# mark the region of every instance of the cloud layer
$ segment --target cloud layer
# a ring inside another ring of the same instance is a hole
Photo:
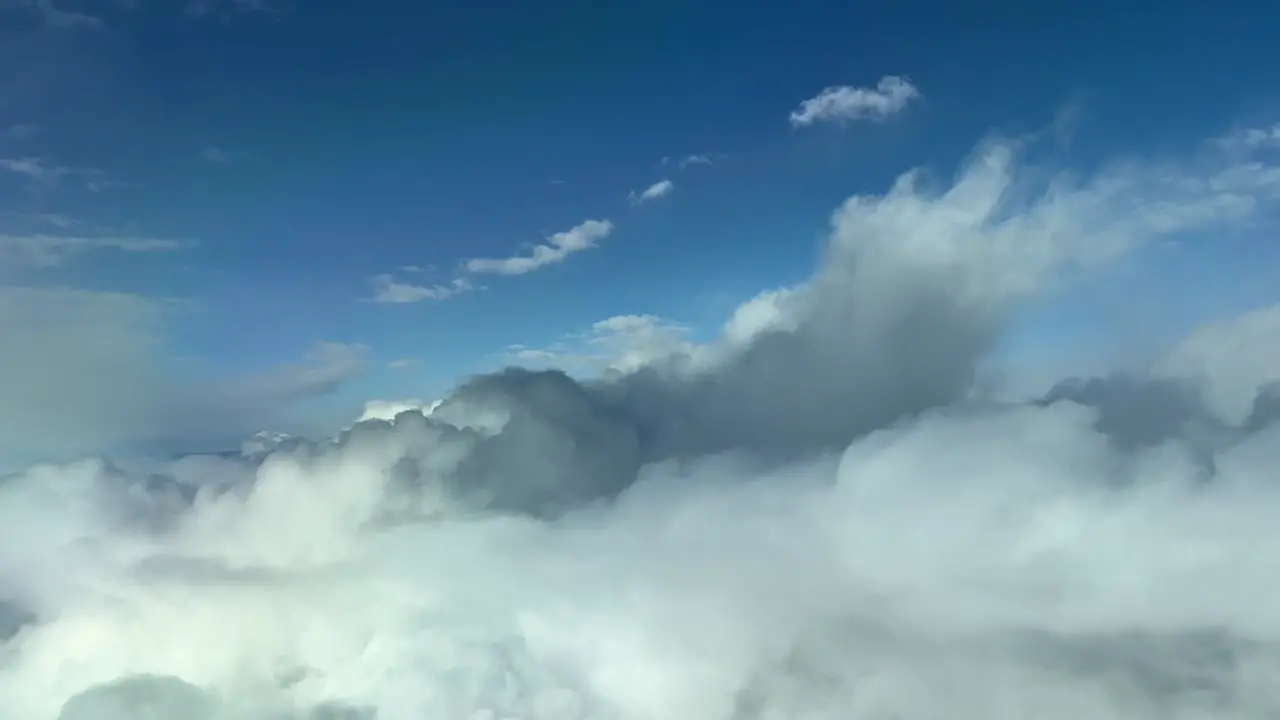
[[[0,716],[34,720],[133,719],[146,702],[160,717],[396,720],[421,717],[682,718],[1265,718],[1280,710],[1280,614],[1268,599],[1280,590],[1280,575],[1263,549],[1279,538],[1280,415],[1268,362],[1233,365],[1218,358],[1267,357],[1280,345],[1269,310],[1194,335],[1145,374],[1066,383],[1040,402],[1011,406],[973,397],[974,371],[1019,307],[1077,276],[1188,230],[1212,231],[1250,218],[1280,197],[1274,166],[1211,153],[1192,161],[1118,164],[1081,180],[1023,175],[1016,143],[985,143],[948,187],[930,188],[909,172],[882,195],[851,197],[834,212],[824,257],[807,283],[762,294],[739,310],[719,340],[700,346],[683,339],[607,376],[579,381],[562,372],[513,369],[470,379],[437,404],[369,407],[367,420],[322,444],[274,439],[246,455],[196,456],[148,464],[83,463],[35,468],[0,482],[0,524],[16,542],[0,544],[0,626],[8,637],[0,673]],[[580,340],[633,335],[663,326],[655,317],[626,316],[603,322]],[[286,375],[331,380],[359,353],[329,348],[330,371]]]

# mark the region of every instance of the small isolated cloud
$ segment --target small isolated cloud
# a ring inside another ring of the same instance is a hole
[[[588,220],[573,228],[550,236],[545,244],[535,246],[530,254],[497,259],[481,258],[467,260],[465,267],[469,272],[480,274],[517,275],[531,272],[547,265],[559,263],[572,254],[584,251],[596,246],[599,241],[609,236],[615,227],[609,220]]]
[[[205,161],[216,164],[223,165],[230,164],[233,160],[233,155],[227,151],[212,145],[206,145],[201,152],[201,156]]]
[[[639,193],[633,192],[628,195],[629,201],[634,205],[640,205],[661,198],[670,194],[674,189],[674,184],[670,179],[665,179],[655,183]]]
[[[391,304],[403,304],[414,303],[430,300],[441,300],[476,289],[467,278],[458,278],[447,284],[423,285],[398,281],[392,274],[381,274],[372,278],[375,289],[371,302]]]
[[[389,368],[399,370],[413,368],[421,365],[421,360],[416,358],[402,358],[387,362]]]
[[[713,165],[714,161],[710,155],[702,154],[693,154],[683,157],[679,162],[679,167],[682,169],[692,166],[701,165]]]
[[[192,247],[193,241],[138,237],[86,237],[47,235],[26,235],[20,236],[0,234],[0,267],[25,267],[46,268],[60,266],[71,256],[97,250],[110,250],[133,253],[173,252]],[[60,221],[62,216],[52,216]]]
[[[886,76],[880,80],[875,88],[858,88],[850,86],[834,86],[826,88],[816,96],[804,101],[790,114],[790,122],[793,128],[807,127],[820,122],[830,122],[841,124],[859,120],[883,120],[901,111],[912,101],[921,96],[917,88],[906,79],[896,76]]]

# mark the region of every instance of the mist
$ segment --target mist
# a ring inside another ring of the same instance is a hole
[[[851,197],[831,214],[829,241],[809,281],[748,302],[717,341],[595,379],[515,368],[467,379],[439,403],[375,413],[330,440],[152,462],[98,459],[32,468],[0,480],[0,716],[22,720],[293,720],[463,718],[732,720],[851,718],[1265,718],[1280,709],[1280,564],[1265,550],[1280,541],[1280,426],[1275,309],[1265,309],[1200,330],[1144,368],[1093,378],[1068,378],[1033,403],[999,402],[975,390],[979,370],[1022,307],[1171,237],[1212,234],[1267,211],[1280,195],[1279,174],[1261,159],[1198,150],[1188,161],[1126,159],[1085,178],[1023,172],[1024,141],[984,141],[950,183],[907,172],[882,194]]]

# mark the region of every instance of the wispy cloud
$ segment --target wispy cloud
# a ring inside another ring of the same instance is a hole
[[[715,164],[715,158],[712,154],[696,153],[676,158],[669,156],[665,156],[660,160],[660,164],[664,166],[674,165],[680,169],[685,169],[691,166],[702,165],[711,165]]]
[[[694,165],[710,165],[714,164],[712,159],[709,155],[703,154],[692,154],[683,158],[678,162],[681,169]]]
[[[0,132],[0,137],[9,140],[28,140],[36,136],[41,131],[38,125],[29,123],[14,125],[9,127]]]
[[[201,157],[205,160],[215,164],[226,165],[233,163],[233,154],[221,148],[211,145],[206,145],[201,151]]]
[[[598,242],[611,234],[614,228],[613,224],[607,220],[588,220],[571,229],[554,234],[547,239],[547,243],[535,246],[530,254],[497,259],[481,258],[467,260],[465,267],[469,272],[481,274],[521,275],[545,266],[561,262],[570,255],[595,247]]]
[[[457,278],[446,284],[425,285],[399,281],[392,274],[381,274],[373,278],[374,293],[369,301],[387,304],[403,304],[414,303],[430,300],[441,300],[476,289],[467,278]]]
[[[817,95],[802,102],[799,107],[790,114],[790,122],[793,128],[807,127],[820,122],[832,122],[841,124],[859,120],[883,120],[901,111],[912,101],[921,97],[920,92],[910,81],[897,76],[884,76],[874,88],[859,88],[851,86],[833,86],[825,89]]]
[[[109,178],[103,170],[97,168],[64,166],[52,164],[39,157],[23,157],[19,158],[0,158],[0,170],[25,177],[32,182],[47,185],[55,184],[66,178],[78,178],[89,191],[98,192],[117,187],[125,187],[130,184]]]
[[[1269,127],[1255,128],[1246,128],[1238,130],[1218,139],[1218,144],[1225,149],[1235,151],[1243,151],[1247,152],[1275,148],[1280,148],[1280,122]]]
[[[98,29],[102,27],[102,21],[98,18],[84,13],[65,10],[52,0],[4,0],[0,5],[0,13],[20,13],[28,16],[51,28],[62,29]]]
[[[399,370],[407,369],[419,366],[422,362],[416,358],[402,358],[387,362],[389,368]]]
[[[24,235],[20,236],[0,234],[0,267],[24,267],[47,268],[60,266],[73,255],[96,250],[111,250],[130,253],[174,252],[194,246],[194,241],[138,237],[84,237],[49,235]]]
[[[186,5],[187,14],[194,17],[204,17],[212,15],[243,14],[263,14],[280,15],[288,12],[293,4],[288,0],[189,0]]]
[[[634,205],[639,205],[669,195],[674,189],[674,184],[670,179],[665,179],[653,184],[639,193],[633,192],[629,194],[628,199]]]
[[[509,346],[502,358],[504,362],[534,367],[555,367],[586,374],[604,371],[629,372],[660,359],[682,354],[694,354],[698,349],[689,339],[692,329],[686,325],[669,321],[652,315],[619,315],[599,321],[583,332],[570,334],[545,347]]]
[[[220,389],[226,397],[271,398],[276,401],[285,402],[326,394],[335,390],[344,383],[361,375],[368,369],[369,348],[362,344],[331,342],[320,342],[307,351],[299,362],[284,365],[256,375],[234,379]]]

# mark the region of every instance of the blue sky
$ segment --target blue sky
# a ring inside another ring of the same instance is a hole
[[[711,335],[739,304],[764,289],[801,282],[815,266],[832,210],[851,194],[883,192],[901,172],[920,165],[945,180],[985,135],[1062,131],[1062,141],[1044,143],[1043,159],[1085,173],[1114,158],[1176,155],[1238,128],[1269,126],[1280,113],[1274,77],[1280,8],[1271,3],[1033,3],[1012,11],[1007,3],[483,3],[361,2],[0,0],[0,233],[16,238],[93,240],[51,260],[0,263],[0,285],[75,289],[173,301],[163,331],[141,336],[162,346],[162,365],[202,377],[239,377],[252,389],[300,378],[283,395],[308,399],[314,418],[346,417],[368,397],[437,396],[463,375],[499,365],[511,344],[543,349],[612,315],[647,314],[689,326],[695,338]],[[1140,291],[1149,303],[1127,303],[1136,322],[1162,338],[1206,317],[1274,300],[1275,245],[1247,233],[1233,240],[1155,256],[1138,271],[1102,280],[1087,294],[1033,311],[1013,346],[1019,353],[1106,340],[1116,296]],[[916,93],[880,117],[794,126],[790,114],[828,86],[875,89],[886,76],[903,78]],[[607,221],[613,230],[580,250],[521,274],[467,271],[471,258],[511,258],[589,220]],[[463,288],[446,298],[377,303],[378,277],[389,274],[401,286]],[[671,192],[642,203],[633,196],[666,179]],[[1194,281],[1204,292],[1188,303],[1185,287]]]

